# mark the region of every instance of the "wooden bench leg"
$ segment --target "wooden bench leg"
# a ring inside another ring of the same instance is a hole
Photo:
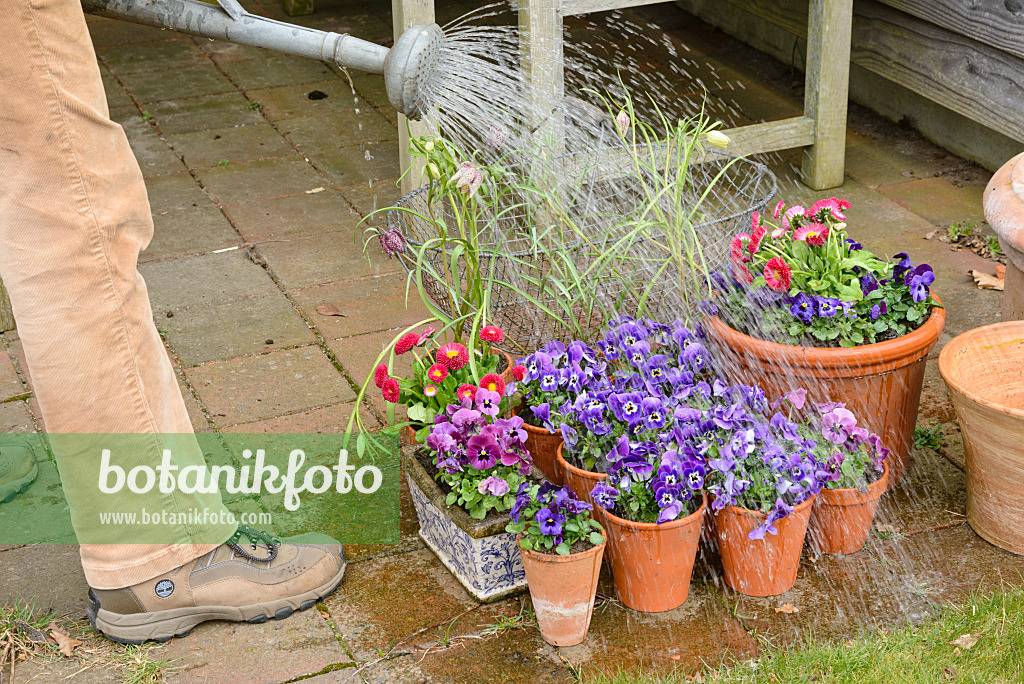
[[[804,150],[803,167],[804,183],[814,189],[826,189],[843,185],[844,177],[846,122],[847,118],[853,0],[809,0],[809,13],[804,115],[815,121],[815,143]]]
[[[282,0],[282,5],[286,14],[290,16],[297,16],[314,14],[314,0]]]
[[[10,301],[6,289],[0,281],[0,333],[15,329],[15,323]]]
[[[404,195],[422,186],[423,159],[414,160],[409,153],[409,137],[419,137],[429,134],[431,128],[422,121],[409,121],[403,114],[399,114],[398,120],[400,156],[400,172],[404,173],[416,162],[415,167],[403,177],[401,189]],[[435,22],[434,4],[433,0],[392,0],[394,35],[396,39],[410,27],[418,25],[428,25]]]

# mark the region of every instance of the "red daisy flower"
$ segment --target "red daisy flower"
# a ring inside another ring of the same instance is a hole
[[[753,280],[753,277],[747,266],[739,259],[732,259],[733,272],[735,277],[741,284],[746,285],[750,284]]]
[[[382,363],[376,367],[374,374],[374,380],[375,384],[378,388],[382,388],[384,383],[389,377],[387,365]]]
[[[395,353],[400,355],[405,353],[412,349],[418,342],[421,337],[415,333],[407,333],[400,338],[396,343],[394,349]]]
[[[448,369],[443,363],[436,363],[431,365],[427,372],[427,376],[435,383],[441,383],[448,375]]]
[[[794,241],[803,241],[812,246],[819,247],[823,246],[829,235],[829,230],[828,226],[818,223],[813,223],[806,226],[802,226],[795,231],[793,237]]]
[[[400,399],[400,389],[398,381],[393,378],[388,378],[382,386],[382,395],[385,400],[391,403],[399,403]]]
[[[780,257],[774,257],[766,263],[764,270],[764,275],[767,286],[771,289],[778,292],[785,292],[789,290],[791,282],[791,267]]]
[[[496,393],[503,396],[506,388],[506,382],[497,374],[491,373],[484,376],[481,380],[480,387]]]
[[[761,216],[758,211],[754,211],[752,215],[752,223],[751,227],[752,233],[756,231],[760,226],[761,220]]]
[[[780,200],[776,206],[772,213],[773,218],[777,219],[780,215],[785,205],[784,201]]]
[[[524,378],[526,373],[526,368],[521,365],[515,365],[512,370],[512,376],[517,382],[521,382]]]
[[[435,357],[437,362],[443,365],[450,371],[457,370],[466,365],[469,361],[468,351],[464,345],[453,342],[441,346],[438,350]]]
[[[480,332],[480,339],[487,342],[501,342],[505,337],[502,329],[496,326],[484,326]]]
[[[765,226],[761,225],[754,230],[750,243],[748,245],[748,250],[750,255],[756,254],[759,249],[762,240],[767,233],[767,229]]]
[[[477,391],[477,387],[468,383],[460,386],[457,391],[457,396],[461,399],[474,399]]]

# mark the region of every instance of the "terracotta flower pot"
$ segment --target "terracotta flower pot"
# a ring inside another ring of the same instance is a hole
[[[891,450],[889,486],[894,486],[906,473],[916,422],[927,356],[944,327],[945,310],[935,307],[926,322],[911,333],[889,341],[849,348],[824,348],[787,345],[757,339],[734,330],[717,316],[704,319],[710,336],[717,340],[723,357],[724,371],[732,383],[759,385],[773,401],[795,388],[806,388],[808,402],[842,402],[858,417],[861,425],[880,436],[885,446]]]
[[[1024,528],[1021,524],[1024,513],[1024,384],[1021,377],[1024,366],[1024,321],[1011,321],[976,328],[958,336],[945,345],[939,357],[939,370],[948,387],[961,429],[966,456],[967,494],[967,521],[978,535],[995,545],[1018,554],[1024,554]]]
[[[606,478],[606,474],[589,471],[579,468],[567,462],[563,455],[564,441],[558,445],[556,452],[556,466],[564,475],[564,481],[576,494],[580,500],[593,504],[591,493],[594,486]]]
[[[542,639],[554,646],[572,646],[580,643],[585,639],[591,620],[603,553],[606,546],[606,541],[585,551],[565,556],[542,553],[520,547],[521,556],[534,609]]]
[[[727,505],[716,514],[716,536],[723,565],[726,584],[745,595],[762,597],[781,594],[789,590],[794,585],[814,497],[796,507],[790,515],[775,523],[778,535],[766,534],[763,540],[750,540],[748,534],[763,523],[766,518],[765,513]]]
[[[554,485],[561,486],[565,484],[564,475],[557,463],[557,456],[558,450],[563,440],[560,428],[553,433],[542,427],[537,427],[524,423],[523,428],[528,435],[524,445],[533,458],[533,463]],[[513,411],[516,415],[520,414],[523,407],[521,403]]]
[[[889,469],[887,464],[883,464],[884,471],[881,477],[862,491],[855,488],[833,489],[822,489],[817,496],[811,512],[808,535],[812,548],[823,554],[842,555],[856,552],[864,546],[881,496],[887,490]]]
[[[604,510],[602,519],[609,541],[610,559],[617,597],[627,607],[644,612],[661,612],[677,608],[686,601],[707,503],[705,496],[698,510],[686,517],[662,524],[632,522]]]

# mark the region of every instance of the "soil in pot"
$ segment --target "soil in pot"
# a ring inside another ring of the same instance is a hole
[[[802,549],[814,500],[812,498],[795,507],[792,513],[774,524],[778,531],[778,535],[766,534],[762,540],[750,540],[748,534],[762,524],[766,517],[765,513],[727,505],[716,514],[715,528],[726,584],[745,595],[761,597],[777,595],[788,591],[795,583]]]
[[[838,489],[822,489],[817,496],[811,512],[808,530],[808,537],[811,547],[820,553],[834,555],[846,555],[860,550],[866,542],[880,498],[888,488],[888,467],[886,463],[883,473],[863,489],[850,488]]]
[[[662,524],[632,522],[604,510],[601,522],[605,526],[610,548],[614,550],[610,558],[617,598],[627,607],[644,612],[661,612],[677,608],[685,602],[688,596],[691,577],[707,505],[706,497],[702,497],[698,507],[687,516]]]
[[[857,416],[860,425],[879,435],[885,446],[891,450],[889,487],[895,486],[905,474],[913,440],[927,356],[944,327],[945,310],[934,307],[928,320],[917,329],[896,339],[852,348],[823,348],[786,345],[753,338],[731,328],[717,316],[704,319],[709,335],[717,341],[724,372],[732,383],[757,384],[774,400],[797,388],[806,388],[809,402],[842,402]]]
[[[584,541],[573,545],[570,555],[565,556],[539,551],[520,549],[521,556],[541,636],[548,643],[555,646],[572,646],[580,643],[585,639],[591,620],[603,553],[606,547],[606,541],[595,547]]]

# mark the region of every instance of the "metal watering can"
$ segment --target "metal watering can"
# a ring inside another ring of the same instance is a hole
[[[445,37],[438,24],[411,27],[400,36],[391,49],[344,34],[321,31],[277,21],[248,13],[236,0],[218,0],[219,6],[196,0],[82,0],[83,9],[90,14],[174,30],[193,35],[258,47],[332,63],[344,68],[352,68],[384,76],[388,98],[395,109],[413,119],[418,119],[429,109],[430,87],[437,79]]]

